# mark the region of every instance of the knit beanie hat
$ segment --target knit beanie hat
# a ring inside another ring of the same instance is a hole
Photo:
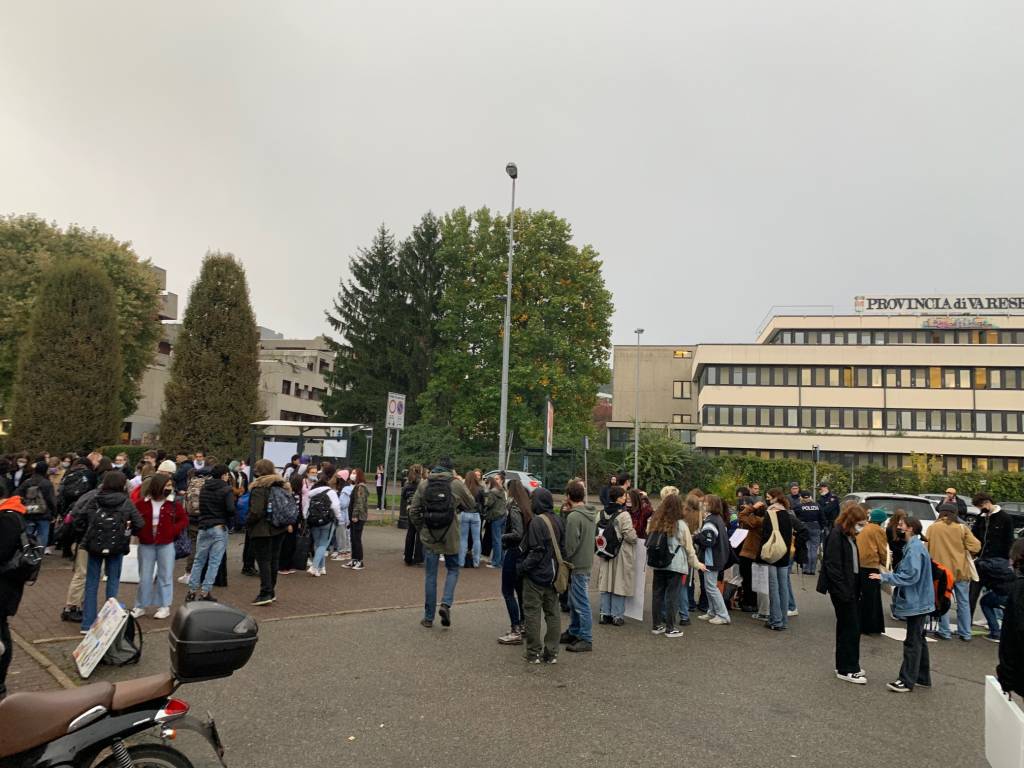
[[[158,472],[167,474],[171,475],[175,474],[177,468],[175,463],[169,459],[165,459],[158,467]]]
[[[343,470],[339,470],[337,474],[339,478],[345,481],[348,481],[350,474],[350,470],[346,469],[341,469]]]
[[[874,523],[881,524],[887,519],[887,512],[883,509],[877,508],[870,511],[869,516],[869,522]]]

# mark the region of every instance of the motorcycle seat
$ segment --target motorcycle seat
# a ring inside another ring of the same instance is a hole
[[[69,725],[80,715],[97,706],[111,709],[115,686],[108,682],[100,682],[68,690],[32,693],[15,693],[0,701],[0,758],[17,754],[67,735]]]
[[[176,688],[176,681],[173,675],[169,673],[163,673],[132,680],[115,683],[112,704],[112,710],[117,712],[129,709],[140,704],[156,699],[169,697]]]

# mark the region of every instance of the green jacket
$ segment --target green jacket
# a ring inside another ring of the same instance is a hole
[[[352,522],[368,520],[368,501],[369,493],[365,485],[356,485],[353,489],[351,496],[351,501],[349,511],[349,517]]]
[[[271,486],[278,485],[287,488],[285,482],[281,476],[276,473],[255,478],[251,484],[250,497],[250,506],[246,521],[250,538],[263,538],[281,535],[287,532],[286,528],[272,527],[266,517],[266,513]]]
[[[590,574],[594,558],[596,529],[598,512],[596,508],[588,504],[583,504],[578,506],[574,506],[567,518],[565,536],[565,548],[567,559],[573,566],[573,573]]]
[[[458,553],[460,544],[460,522],[459,513],[464,510],[475,510],[476,506],[475,500],[461,480],[454,478],[453,472],[436,468],[429,473],[428,480],[421,481],[409,505],[409,517],[411,524],[420,531],[420,537],[424,548],[435,554],[454,555]],[[430,530],[423,523],[423,499],[429,479],[440,477],[451,480],[452,494],[456,509],[455,518],[447,530]]]
[[[506,516],[507,512],[507,498],[504,489],[498,488],[492,488],[486,492],[483,505],[483,519],[488,522],[492,522],[500,519]]]

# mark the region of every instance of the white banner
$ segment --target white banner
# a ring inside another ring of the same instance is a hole
[[[632,596],[626,598],[625,605],[625,616],[643,622],[646,587],[645,581],[646,577],[647,555],[646,547],[643,540],[638,540],[635,549],[634,591]],[[611,567],[611,561],[605,561],[601,567]]]
[[[938,294],[934,295],[867,295],[854,297],[854,309],[858,314],[875,315],[910,314],[946,314],[955,313],[1013,315],[1024,315],[1024,296],[1011,294],[969,294],[959,295]]]

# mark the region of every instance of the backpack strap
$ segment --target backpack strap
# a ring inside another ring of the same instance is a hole
[[[540,514],[539,516],[543,521],[548,529],[558,565],[561,567],[563,564],[563,560],[560,552],[560,548],[553,527],[553,525],[546,515]]]

